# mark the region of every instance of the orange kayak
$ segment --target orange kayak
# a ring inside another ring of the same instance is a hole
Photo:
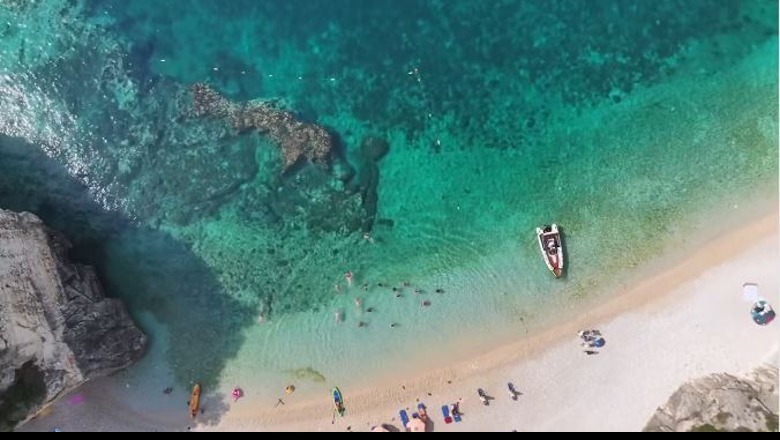
[[[200,400],[201,388],[199,384],[195,384],[192,390],[191,397],[189,403],[189,411],[192,418],[196,418],[198,412],[200,407]]]

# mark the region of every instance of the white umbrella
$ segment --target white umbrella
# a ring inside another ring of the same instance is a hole
[[[758,285],[754,283],[744,283],[743,286],[743,297],[747,302],[752,303],[756,302],[761,299],[758,290]]]

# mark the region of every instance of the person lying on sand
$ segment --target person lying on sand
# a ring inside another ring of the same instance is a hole
[[[451,412],[453,416],[460,416],[464,415],[460,412],[459,406],[459,402],[456,402],[451,405]]]

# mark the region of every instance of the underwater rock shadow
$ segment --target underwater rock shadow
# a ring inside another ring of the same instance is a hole
[[[242,329],[255,323],[255,313],[228,296],[210,268],[182,242],[167,233],[140,226],[122,214],[106,210],[92,198],[86,186],[68,174],[64,166],[44,154],[41,149],[25,140],[0,134],[0,208],[31,212],[39,216],[51,228],[63,232],[74,246],[70,254],[74,261],[95,266],[108,296],[117,297],[124,301],[133,315],[147,311],[167,327],[170,335],[167,359],[179,383],[189,388],[195,382],[203,383],[205,395],[210,394],[208,390],[217,380],[227,361],[235,356],[243,342]],[[227,408],[223,400],[211,398],[206,416],[198,419],[202,423],[216,423]],[[154,344],[157,335],[151,334],[150,339]]]

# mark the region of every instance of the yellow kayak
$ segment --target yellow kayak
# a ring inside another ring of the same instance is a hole
[[[189,404],[189,408],[190,414],[193,419],[196,418],[198,412],[200,407],[200,400],[201,388],[199,384],[195,384],[192,390],[191,396]]]

